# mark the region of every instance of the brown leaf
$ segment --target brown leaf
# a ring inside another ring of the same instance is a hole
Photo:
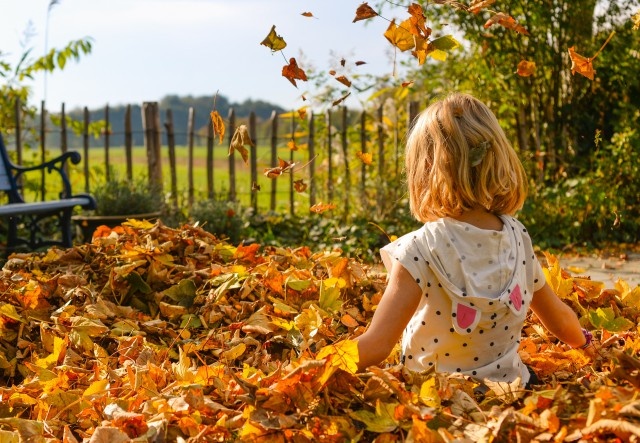
[[[302,16],[312,18],[317,18],[312,14],[314,13],[308,12],[305,12],[301,13]]]
[[[350,92],[348,93],[339,99],[335,100],[332,104],[332,106],[336,106],[343,102],[343,101],[352,93]]]
[[[490,28],[493,24],[497,24],[509,29],[515,30],[515,31],[528,36],[529,33],[524,27],[518,24],[514,18],[506,14],[500,12],[495,14],[484,24],[484,28]]]
[[[356,61],[355,64],[356,66],[360,66],[364,64],[366,64],[366,62],[364,61]]]
[[[244,162],[246,165],[248,162],[249,153],[245,146],[246,145],[254,146],[254,144],[250,137],[248,130],[246,125],[239,125],[236,129],[233,136],[230,144],[228,156],[229,155],[233,154],[234,150],[238,150],[241,154]]]
[[[307,188],[308,187],[306,183],[305,183],[303,179],[295,180],[293,185],[296,192],[300,193],[304,192]]]
[[[277,28],[273,25],[269,33],[261,43],[261,45],[267,46],[269,48],[273,51],[278,51],[284,49],[287,45],[284,39],[276,33],[275,29]]]
[[[348,87],[352,86],[351,85],[351,82],[347,77],[343,76],[338,76],[340,77],[336,77],[335,79],[344,85]]]
[[[332,203],[326,203],[328,204],[322,203],[318,203],[310,207],[310,211],[313,212],[318,213],[322,213],[336,208],[336,205]]]
[[[307,81],[307,77],[305,71],[298,67],[295,58],[290,58],[289,64],[284,66],[282,69],[282,75],[286,78],[297,88],[296,79],[300,80]]]
[[[367,2],[364,2],[357,8],[356,15],[352,22],[352,23],[374,17],[378,16],[378,13],[369,6]]]
[[[476,0],[472,1],[469,7],[469,12],[476,14],[482,10],[483,9],[490,6],[495,3],[496,0]]]

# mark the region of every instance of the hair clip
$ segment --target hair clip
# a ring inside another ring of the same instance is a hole
[[[485,156],[490,146],[490,142],[486,140],[478,145],[470,149],[469,154],[469,159],[472,167],[476,167],[481,163]]]

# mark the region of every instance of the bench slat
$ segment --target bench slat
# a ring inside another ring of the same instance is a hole
[[[10,216],[28,214],[35,215],[54,211],[76,206],[80,206],[83,207],[92,205],[92,201],[88,198],[84,197],[75,197],[67,199],[39,202],[17,203],[6,204],[0,206],[0,216]]]

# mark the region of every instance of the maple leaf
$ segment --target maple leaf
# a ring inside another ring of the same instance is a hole
[[[296,80],[307,81],[307,77],[305,71],[298,67],[297,63],[295,58],[290,58],[289,63],[282,68],[282,76],[286,77],[296,88],[297,86]]]
[[[358,21],[367,19],[375,17],[379,15],[378,13],[369,6],[367,2],[363,2],[356,10],[356,15],[352,22],[353,23]]]
[[[219,138],[219,143],[222,143],[225,132],[225,127],[224,122],[222,118],[217,111],[213,110],[215,111],[211,111],[210,116],[214,130],[214,134],[218,134]]]
[[[415,47],[415,37],[408,29],[411,25],[409,18],[408,20],[402,22],[400,26],[396,25],[395,20],[392,20],[384,35],[391,44],[402,51],[406,51]]]
[[[578,73],[582,75],[591,80],[595,79],[594,78],[595,72],[592,62],[592,58],[585,57],[575,52],[573,45],[568,50],[571,61],[572,62],[571,71],[572,74]]]
[[[516,20],[512,17],[504,13],[500,12],[490,17],[484,25],[484,28],[490,28],[493,24],[497,24],[509,29],[515,30],[517,32],[526,35],[530,34],[524,27],[518,24]]]
[[[277,26],[273,25],[269,33],[265,39],[260,44],[266,46],[274,52],[284,49],[287,45],[284,39],[276,33],[276,27]]]
[[[322,348],[316,356],[317,359],[328,359],[331,363],[332,366],[339,368],[353,374],[357,373],[358,367],[359,357],[357,341],[351,340],[344,340]]]
[[[518,63],[517,68],[517,74],[523,77],[527,77],[533,75],[535,71],[536,67],[536,66],[535,62],[527,61],[528,60],[523,60]]]
[[[249,155],[248,150],[244,147],[247,145],[254,146],[254,144],[250,137],[247,126],[245,125],[239,125],[236,129],[233,136],[230,144],[229,151],[228,155],[232,155],[235,150],[237,150],[241,153],[244,163],[247,164]]]

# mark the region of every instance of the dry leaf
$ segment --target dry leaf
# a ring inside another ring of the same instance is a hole
[[[506,28],[514,30],[519,33],[526,35],[529,35],[528,31],[522,26],[518,24],[516,20],[512,17],[506,14],[500,12],[495,14],[490,18],[487,21],[484,25],[484,28],[490,28],[493,24],[497,24]]]
[[[517,70],[517,74],[523,77],[527,77],[533,75],[535,71],[536,67],[536,66],[535,62],[527,61],[528,60],[523,60],[518,63]]]
[[[284,39],[276,33],[275,29],[277,28],[273,25],[269,33],[261,43],[261,45],[267,46],[269,48],[273,51],[278,51],[284,49],[287,45]]]
[[[239,125],[236,129],[233,136],[230,144],[229,151],[228,155],[232,155],[235,150],[237,150],[241,153],[244,163],[247,164],[248,162],[249,153],[245,146],[246,145],[254,146],[254,144],[250,137],[247,126],[245,125]]]
[[[369,6],[367,2],[364,2],[357,8],[356,15],[352,22],[352,23],[374,17],[378,16],[378,13]]]
[[[219,139],[219,143],[222,143],[225,132],[225,127],[224,122],[222,118],[217,111],[213,110],[215,111],[211,111],[210,116],[214,131],[214,134],[218,134]]]
[[[290,58],[289,64],[284,66],[282,69],[282,75],[290,81],[293,85],[297,87],[296,80],[300,80],[307,81],[307,77],[305,71],[298,67],[295,58]]]

